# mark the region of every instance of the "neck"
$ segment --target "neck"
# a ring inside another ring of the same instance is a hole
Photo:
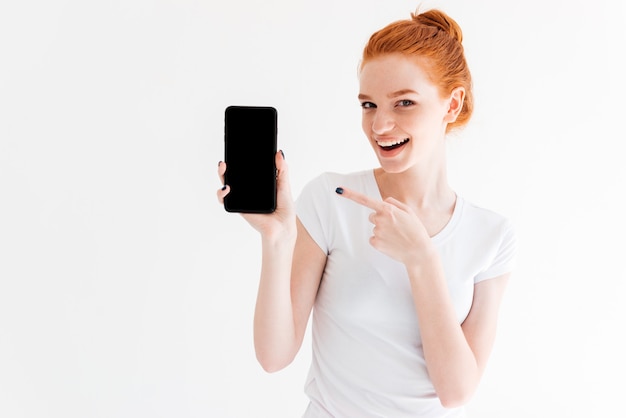
[[[445,159],[423,166],[414,166],[400,173],[388,173],[381,168],[375,169],[375,175],[382,198],[392,197],[410,206],[419,212],[442,211],[448,211],[454,204],[456,200],[456,195],[448,183],[445,160]]]

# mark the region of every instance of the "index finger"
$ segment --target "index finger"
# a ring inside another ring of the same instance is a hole
[[[384,204],[382,201],[374,199],[366,195],[356,191],[347,188],[339,187],[336,189],[336,193],[357,203],[361,205],[369,208],[375,211],[378,211],[382,209]]]

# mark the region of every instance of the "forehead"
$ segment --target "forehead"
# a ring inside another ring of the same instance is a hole
[[[411,58],[398,54],[389,54],[367,61],[363,66],[359,75],[359,81],[361,93],[368,94],[386,93],[406,89],[411,89],[424,94],[431,92],[437,93],[437,88],[433,83],[427,71],[428,66],[425,59]]]

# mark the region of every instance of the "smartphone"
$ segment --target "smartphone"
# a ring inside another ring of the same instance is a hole
[[[275,155],[277,151],[277,111],[274,107],[246,106],[228,106],[225,111],[225,160],[226,164],[225,181],[230,187],[230,191],[224,200],[224,206],[227,212],[253,213],[270,213],[275,211],[277,193]]]

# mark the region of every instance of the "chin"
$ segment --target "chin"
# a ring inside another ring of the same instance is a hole
[[[385,173],[392,174],[398,174],[402,173],[406,171],[410,168],[406,164],[400,163],[391,163],[388,161],[381,161],[381,159],[379,159],[379,163],[381,168]]]

